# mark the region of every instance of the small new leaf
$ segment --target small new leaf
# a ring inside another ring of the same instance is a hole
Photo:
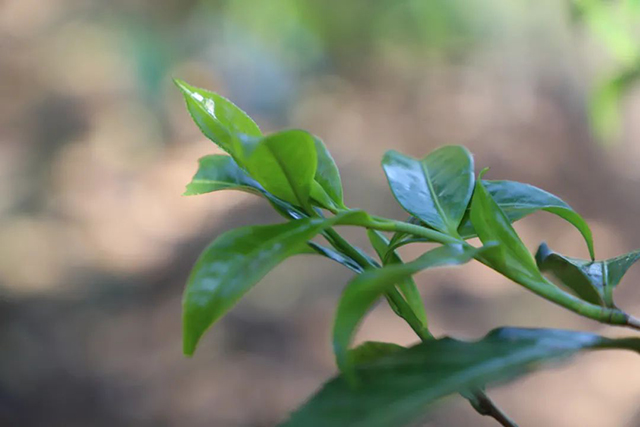
[[[548,271],[558,278],[564,285],[572,290],[581,298],[594,304],[604,305],[610,308],[615,308],[612,294],[614,288],[618,285],[629,268],[640,259],[640,251],[634,251],[618,257],[600,261],[583,260],[564,256],[549,249],[543,242],[540,246],[536,255],[536,260],[541,271]]]
[[[324,143],[318,137],[313,137],[315,144],[317,156],[317,167],[314,178],[316,182],[330,200],[333,205],[340,209],[345,209],[343,198],[343,190],[339,170],[333,158]],[[328,208],[333,206],[322,206]],[[313,197],[313,189],[312,194]]]

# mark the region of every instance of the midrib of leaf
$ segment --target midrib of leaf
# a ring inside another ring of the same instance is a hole
[[[434,190],[433,185],[429,171],[424,161],[420,161],[420,165],[423,172],[425,176],[428,188],[431,194],[434,201],[434,204],[438,213],[443,220],[449,233],[455,235],[457,234],[457,227],[454,227],[449,220],[449,219],[445,214],[440,204],[439,198]]]

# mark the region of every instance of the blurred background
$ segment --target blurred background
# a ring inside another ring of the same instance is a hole
[[[348,205],[399,219],[407,217],[393,200],[378,162],[388,148],[420,157],[442,144],[465,144],[475,155],[477,168],[491,166],[488,178],[526,181],[560,195],[591,222],[600,259],[640,247],[640,143],[639,36],[639,1],[410,0],[388,1],[287,0],[219,1],[191,0],[1,0],[0,5],[0,426],[274,426],[336,371],[329,339],[334,308],[350,272],[319,257],[300,256],[275,269],[207,335],[192,360],[181,356],[181,294],[188,272],[200,251],[220,232],[242,225],[281,221],[264,201],[242,193],[224,192],[194,197],[180,196],[202,156],[219,151],[192,123],[171,77],[178,77],[228,96],[268,131],[289,127],[306,128],[324,139],[341,168]],[[639,426],[640,372],[637,355],[612,352],[592,354],[492,390],[490,394],[523,426]],[[417,276],[435,334],[473,339],[500,325],[576,328],[616,335],[627,333],[586,321],[535,297],[476,263],[459,268],[429,271]],[[588,256],[577,230],[549,214],[538,214],[516,225],[532,251],[543,240],[569,256]],[[383,303],[367,319],[357,339],[412,343],[416,339]],[[462,399],[454,396],[437,407],[425,420],[424,426],[495,426],[491,420],[478,417]],[[625,309],[640,315],[640,270],[631,270],[616,293]],[[346,235],[364,247],[365,235],[350,229]],[[403,250],[407,259],[418,254],[420,246]]]

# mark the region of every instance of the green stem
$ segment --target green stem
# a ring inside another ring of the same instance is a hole
[[[430,332],[422,323],[395,286],[386,292],[387,299],[398,315],[406,321],[407,323],[424,343],[434,338]],[[485,392],[479,389],[471,390],[470,403],[479,414],[492,417],[504,427],[518,427],[489,397]],[[355,261],[364,269],[377,267],[359,251],[334,230],[329,228],[326,233],[335,249],[350,257]]]
[[[617,309],[606,308],[586,302],[560,289],[542,277],[538,278],[526,277],[513,277],[504,275],[510,279],[520,284],[537,295],[580,315],[602,323],[629,327],[640,330],[640,321]],[[471,247],[467,242],[434,230],[417,225],[394,220],[379,218],[374,218],[374,220],[366,224],[366,227],[382,231],[403,232],[426,238],[432,241],[443,244],[460,244]],[[477,260],[493,268],[487,261],[480,256]]]

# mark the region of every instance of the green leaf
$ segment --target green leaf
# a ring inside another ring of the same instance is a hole
[[[427,327],[428,322],[424,304],[421,296],[413,279],[409,276],[397,283],[399,289],[406,301],[422,324],[423,327]],[[399,255],[394,251],[389,251],[389,242],[381,232],[374,230],[368,229],[367,232],[370,242],[384,265],[402,264],[403,262]]]
[[[344,290],[338,306],[333,332],[334,350],[338,365],[343,372],[349,370],[348,357],[348,349],[357,327],[367,312],[378,298],[384,294],[390,287],[425,269],[448,265],[456,265],[464,263],[473,258],[480,250],[460,245],[451,245],[437,248],[426,253],[411,262],[404,264],[396,264],[377,269],[366,270],[350,282]]]
[[[376,342],[368,341],[349,351],[349,357],[351,365],[356,365],[370,363],[381,358],[405,349],[405,347],[396,344],[383,342]]]
[[[243,111],[227,99],[215,93],[202,89],[194,87],[179,79],[174,79],[175,83],[182,93],[186,102],[187,108],[193,119],[205,136],[206,136],[224,150],[230,154],[238,161],[242,143],[239,139],[244,136],[255,137],[260,137],[262,133],[254,121]]]
[[[272,134],[257,141],[253,147],[244,149],[243,164],[251,176],[273,195],[297,206],[307,207],[317,165],[317,158],[314,139],[309,133],[299,130],[289,130]]]
[[[482,182],[488,192],[512,223],[538,211],[542,210],[559,216],[575,226],[585,239],[590,255],[594,256],[592,233],[586,221],[567,204],[556,196],[532,185],[511,181],[493,181],[483,180]],[[457,233],[464,239],[476,237],[477,235],[470,218],[470,206],[465,214]],[[427,239],[414,237],[399,233],[391,240],[391,248],[396,249],[407,244],[421,242],[428,242]],[[411,223],[419,222],[418,218],[412,217]]]
[[[302,215],[296,207],[289,203],[276,197],[267,191],[256,181],[240,168],[234,160],[230,156],[222,155],[210,155],[201,158],[199,161],[199,168],[192,180],[187,186],[184,195],[196,195],[223,190],[237,190],[259,195],[265,197],[274,207],[278,211],[288,218],[300,218]]]
[[[324,143],[319,138],[314,137],[317,156],[317,167],[314,179],[315,181],[335,206],[341,209],[346,209],[343,200],[343,190],[340,176],[338,168],[335,162]],[[312,189],[312,196],[316,195]],[[328,208],[332,206],[324,206]]]
[[[486,169],[480,175],[476,183],[472,201],[470,214],[471,220],[480,240],[485,243],[492,241],[501,244],[496,250],[488,251],[485,256],[485,260],[495,269],[518,283],[521,275],[535,279],[543,279],[531,254],[522,242],[512,226],[511,222],[486,189],[481,179]]]
[[[357,216],[361,212],[353,211],[327,219],[317,218],[310,218],[291,221],[283,224],[243,227],[226,232],[220,236],[202,253],[189,276],[183,298],[183,346],[185,354],[191,355],[203,333],[232,307],[236,304],[239,299],[272,269],[286,258],[302,251],[307,241],[323,230],[350,216]]]
[[[618,285],[629,268],[640,259],[640,251],[634,251],[621,256],[601,261],[583,260],[564,256],[549,249],[543,242],[540,246],[536,255],[536,260],[541,271],[546,271],[551,273],[555,276],[566,286],[572,290],[581,298],[594,304],[603,305],[611,308],[615,308],[612,295],[613,289]]]
[[[472,195],[474,182],[473,161],[471,154],[462,146],[445,146],[432,152],[422,160],[418,160],[394,151],[387,152],[383,159],[382,164],[390,185],[392,192],[402,207],[410,213],[423,221],[429,226],[446,233],[457,236],[457,230]]]
[[[413,424],[418,421],[433,402],[445,396],[473,388],[478,388],[488,383],[504,382],[521,376],[541,366],[543,362],[564,359],[582,350],[609,348],[640,351],[640,338],[633,338],[612,340],[588,333],[554,330],[506,328],[493,331],[478,342],[463,342],[447,338],[422,343],[405,350],[401,350],[356,366],[355,373],[360,381],[358,388],[353,388],[344,374],[330,380],[281,427],[399,427]]]
[[[594,256],[593,240],[591,231],[586,221],[567,204],[556,196],[532,185],[511,181],[491,181],[483,180],[482,183],[493,199],[512,223],[535,212],[542,210],[557,215],[575,226],[585,239],[591,256]],[[468,211],[458,232],[466,239],[477,236],[470,218]]]

